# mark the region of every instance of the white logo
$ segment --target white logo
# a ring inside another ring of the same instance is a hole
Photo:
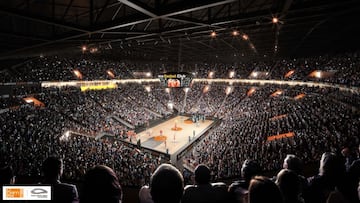
[[[24,186],[14,185],[12,186],[4,186],[2,187],[3,195],[2,199],[5,200],[51,200],[51,186],[33,185],[35,186]]]

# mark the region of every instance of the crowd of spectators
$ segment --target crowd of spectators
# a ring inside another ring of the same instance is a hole
[[[118,78],[116,79],[127,78],[133,78],[129,68],[131,65],[124,62],[114,62],[99,60],[87,59],[83,57],[77,58],[62,58],[55,56],[50,57],[42,57],[27,61],[20,64],[15,68],[10,68],[1,71],[5,73],[1,75],[0,82],[27,82],[50,81],[65,81],[82,79],[83,80],[100,80]],[[82,74],[81,78],[75,74],[75,70],[79,71]],[[108,74],[109,70],[113,74]]]
[[[123,185],[138,185],[148,181],[152,170],[166,159],[160,156],[156,156],[149,153],[143,152],[131,147],[126,146],[120,142],[110,142],[106,140],[96,140],[92,137],[87,137],[80,135],[73,135],[65,136],[64,132],[69,129],[79,129],[79,124],[69,119],[60,113],[47,108],[41,109],[37,109],[28,106],[24,106],[19,109],[6,112],[1,114],[1,121],[2,125],[0,130],[1,156],[1,164],[11,164],[18,176],[25,176],[36,177],[40,175],[41,163],[32,161],[45,159],[49,155],[56,154],[60,156],[64,159],[65,166],[64,171],[64,178],[70,180],[78,180],[86,170],[96,164],[105,164],[114,167],[118,176],[123,178]]]
[[[265,170],[273,170],[279,168],[282,163],[278,161],[282,159],[285,154],[298,152],[301,158],[306,163],[312,163],[320,158],[321,152],[324,149],[329,151],[338,152],[342,147],[347,146],[353,149],[359,142],[359,138],[358,134],[360,121],[358,113],[354,113],[352,109],[348,105],[333,99],[322,96],[317,91],[307,94],[303,99],[294,99],[294,97],[301,92],[307,92],[306,88],[300,87],[283,89],[283,95],[279,97],[273,96],[268,96],[278,89],[270,86],[259,87],[254,94],[250,96],[246,96],[246,91],[241,88],[234,88],[233,94],[238,96],[228,97],[224,103],[225,111],[217,115],[223,119],[221,125],[213,131],[196,146],[186,159],[189,164],[206,163],[212,170],[216,178],[223,178],[236,176],[239,172],[239,162],[236,160],[256,159]],[[270,136],[289,133],[293,131],[294,135],[292,138],[269,141],[267,140]],[[226,108],[232,104],[234,108]],[[220,90],[217,95],[221,95]]]
[[[136,127],[146,125],[151,121],[172,114],[176,110],[183,113],[198,114],[221,119],[221,124],[215,128],[184,157],[185,164],[193,166],[204,164],[208,166],[214,180],[238,177],[241,172],[242,161],[249,159],[256,160],[261,168],[266,171],[279,170],[282,166],[282,161],[287,154],[296,154],[306,164],[317,162],[324,151],[339,153],[345,147],[353,151],[359,144],[360,119],[357,107],[360,102],[358,94],[341,91],[335,88],[320,88],[297,86],[284,86],[262,85],[254,87],[248,85],[221,83],[195,83],[187,90],[179,88],[167,89],[157,83],[139,84],[119,84],[118,89],[82,92],[76,87],[59,88],[43,88],[41,92],[32,95],[45,104],[45,108],[26,104],[18,97],[1,98],[1,108],[9,109],[0,113],[0,164],[11,164],[16,174],[26,176],[40,176],[40,164],[31,160],[43,160],[51,154],[57,154],[63,158],[65,165],[63,177],[66,179],[79,180],[89,168],[99,164],[110,166],[121,180],[121,185],[133,185],[140,186],[150,181],[151,174],[161,163],[169,161],[160,155],[154,155],[123,144],[105,139],[99,140],[93,138],[100,133],[105,132],[116,135],[124,135],[130,128],[120,122],[119,118]],[[91,62],[84,59],[80,61],[54,58],[43,58],[24,63],[24,67],[16,68],[18,74],[14,81],[51,80],[74,80],[74,67],[85,75],[83,79],[110,79],[106,72],[110,67],[116,77],[123,78],[133,78],[131,70],[137,70],[133,65],[109,62]],[[304,80],[309,71],[316,69],[337,70],[333,79],[329,78],[319,81],[358,86],[359,57],[355,54],[347,57],[335,57],[331,60],[327,57],[315,57],[311,59],[283,60],[276,62],[256,62],[254,66],[240,65],[235,67],[245,67],[236,73],[238,78],[250,74],[252,70],[269,71],[272,79],[285,79],[280,67],[285,66],[290,70],[299,66],[304,68],[289,79]],[[227,78],[230,71],[236,66],[202,64],[196,66],[196,77],[207,77],[212,68],[219,67],[214,76]],[[294,137],[269,141],[268,137],[292,132]],[[173,103],[173,109],[168,108],[169,103]],[[272,93],[282,90],[280,95]],[[13,104],[18,108],[8,108]],[[184,65],[183,70],[187,70],[188,66]],[[305,96],[297,98],[300,93]],[[66,131],[72,132],[68,137]],[[27,68],[33,71],[26,72]],[[351,69],[350,73],[344,70]]]
[[[191,73],[196,78],[236,78],[245,79],[249,78],[258,79],[272,79],[310,81],[315,81],[352,86],[359,86],[360,77],[359,73],[360,65],[360,57],[358,52],[344,54],[336,55],[327,55],[302,58],[279,58],[249,61],[231,64],[213,63],[210,64],[205,62],[180,64],[181,66],[163,63],[149,63],[131,62],[125,61],[119,62],[108,60],[99,60],[86,55],[75,58],[63,58],[55,56],[42,57],[26,61],[14,67],[8,67],[1,71],[0,82],[27,82],[50,81],[89,80],[123,79],[136,78],[138,77],[137,73],[151,73],[143,76],[155,78],[161,73],[172,71],[182,71]],[[316,70],[326,72],[319,77],[309,75]],[[266,74],[253,75],[253,72],[266,73]],[[82,76],[76,75],[75,71],[79,71]],[[293,73],[286,76],[289,71],[293,71]],[[234,72],[234,75],[230,76],[230,72]]]
[[[200,142],[186,158],[189,163],[204,163],[208,165],[216,178],[226,178],[238,175],[241,161],[249,158],[256,159],[266,171],[277,170],[281,165],[280,161],[286,153],[301,152],[300,158],[306,163],[311,163],[319,159],[322,150],[339,151],[341,147],[347,146],[351,148],[359,142],[358,134],[360,121],[358,115],[349,105],[330,97],[321,96],[324,90],[317,90],[316,88],[294,87],[282,88],[283,93],[280,97],[270,95],[279,88],[269,86],[259,86],[251,96],[246,95],[251,86],[232,86],[231,94],[225,94],[226,84],[212,85],[207,93],[202,90],[208,85],[199,83],[195,83],[187,93],[181,89],[172,89],[168,94],[159,84],[152,84],[152,89],[149,93],[142,85],[122,86],[115,90],[81,92],[77,88],[55,89],[47,89],[35,97],[45,103],[45,107],[39,108],[25,105],[1,114],[2,123],[1,136],[3,147],[3,152],[18,152],[22,154],[22,150],[35,150],[28,152],[24,152],[24,158],[31,159],[40,151],[48,153],[54,151],[54,147],[41,145],[42,142],[51,143],[60,142],[59,138],[68,130],[90,136],[94,136],[102,132],[107,132],[117,135],[124,135],[129,128],[123,125],[111,116],[116,115],[135,125],[143,124],[156,117],[153,113],[147,112],[144,108],[150,109],[154,112],[171,114],[171,111],[165,106],[169,99],[173,100],[177,109],[186,109],[184,113],[200,113],[206,116],[215,116],[223,120],[220,126],[211,131],[207,137]],[[293,138],[267,141],[267,137],[290,132],[295,134]],[[70,143],[81,146],[86,144],[88,139],[82,142],[80,138],[71,138]],[[307,93],[303,99],[293,99],[298,93]],[[70,149],[60,147],[56,150],[66,151]],[[74,154],[68,158],[74,160],[78,156]],[[142,100],[136,96],[147,98]],[[198,97],[187,96],[184,100],[186,94]],[[184,108],[184,101],[188,104]],[[315,146],[322,146],[321,150]],[[80,147],[69,147],[76,149]]]
[[[198,165],[194,172],[194,183],[185,186],[184,178],[180,171],[171,164],[160,164],[155,168],[151,168],[152,171],[148,185],[144,185],[139,192],[139,203],[194,203],[198,202],[211,203],[227,202],[232,203],[263,203],[267,202],[286,203],[358,203],[360,199],[360,184],[359,157],[353,161],[347,170],[345,163],[344,155],[326,152],[321,155],[319,163],[319,172],[306,179],[302,174],[302,160],[295,155],[288,154],[283,163],[283,167],[274,179],[263,175],[263,170],[255,160],[245,160],[241,168],[241,177],[228,186],[222,182],[213,182],[210,168],[203,164]],[[52,189],[51,202],[71,203],[82,202],[121,202],[128,194],[123,192],[122,187],[124,180],[118,176],[113,168],[102,164],[98,164],[88,168],[81,176],[82,178],[79,194],[76,185],[60,182],[66,162],[59,157],[51,156],[46,158],[41,167],[43,174],[43,184],[51,185]],[[0,186],[16,183],[15,174],[11,166],[0,167]]]

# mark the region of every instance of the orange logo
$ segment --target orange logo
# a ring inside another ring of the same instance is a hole
[[[24,196],[23,189],[17,188],[7,188],[6,191],[6,197],[9,198],[23,198]]]

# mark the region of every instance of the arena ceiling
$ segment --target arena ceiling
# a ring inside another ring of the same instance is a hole
[[[83,45],[87,48],[84,52],[88,54],[112,56],[124,59],[133,58],[148,60],[189,61],[219,59],[231,61],[259,57],[306,55],[344,51],[358,48],[360,44],[360,1],[356,0],[227,0],[220,1],[210,0],[64,0],[13,0],[9,1],[0,1],[0,60],[18,57],[38,56],[42,54],[81,54]],[[278,23],[271,22],[274,17],[278,18]],[[216,32],[215,36],[211,36],[212,32]]]

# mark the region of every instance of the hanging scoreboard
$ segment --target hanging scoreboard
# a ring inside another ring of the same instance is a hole
[[[190,73],[182,72],[169,72],[167,73],[166,73],[158,75],[158,77],[160,80],[160,82],[164,87],[177,88],[189,87],[192,80],[192,76]]]

